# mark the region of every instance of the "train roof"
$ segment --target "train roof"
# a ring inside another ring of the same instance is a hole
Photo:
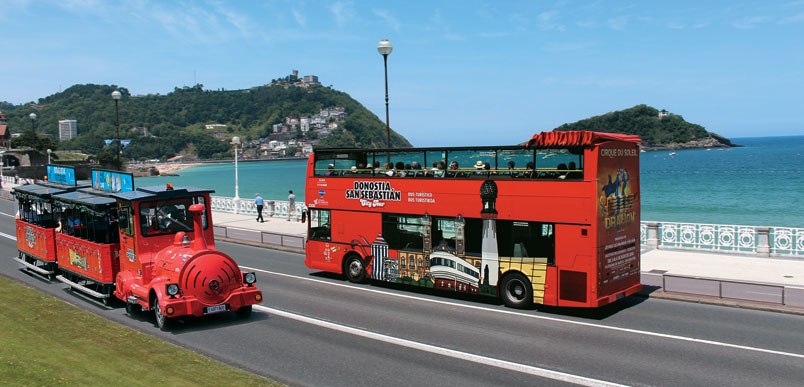
[[[196,187],[173,187],[169,185],[158,185],[138,188],[133,191],[115,193],[110,196],[129,201],[136,201],[152,199],[167,199],[177,197],[190,196],[215,192],[214,190],[198,188]]]
[[[36,182],[38,183],[24,185],[15,187],[12,191],[12,193],[18,193],[40,197],[49,197],[61,193],[74,191],[82,186],[71,185],[59,183],[51,182],[46,183],[42,182]]]
[[[62,201],[85,205],[95,206],[102,207],[100,206],[115,205],[117,201],[107,193],[105,194],[95,190],[78,190],[80,191],[69,192],[53,195],[53,198]]]

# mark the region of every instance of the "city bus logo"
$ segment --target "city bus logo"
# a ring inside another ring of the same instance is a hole
[[[26,229],[26,240],[29,247],[29,248],[33,248],[36,243],[36,236],[34,230],[31,226],[27,226]]]
[[[402,192],[394,189],[388,181],[354,181],[353,189],[346,190],[345,195],[346,199],[352,199],[360,201],[361,206],[372,208],[373,207],[384,207],[387,201],[401,201]]]

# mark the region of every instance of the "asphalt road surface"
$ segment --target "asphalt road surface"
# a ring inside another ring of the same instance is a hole
[[[522,311],[505,308],[494,300],[447,296],[374,283],[354,285],[334,275],[311,271],[304,266],[302,255],[221,242],[216,247],[234,257],[242,269],[258,271],[257,286],[264,292],[264,303],[255,309],[250,319],[240,320],[232,313],[187,319],[174,324],[170,333],[157,330],[151,313],[129,316],[122,307],[109,308],[96,301],[73,292],[60,282],[51,282],[21,269],[11,258],[16,255],[13,202],[0,199],[0,250],[6,256],[0,259],[0,273],[108,319],[244,369],[292,385],[329,386],[399,386],[422,385],[473,386],[585,384],[737,386],[801,385],[804,378],[804,320],[801,316],[664,300],[631,297],[597,311],[540,309]]]

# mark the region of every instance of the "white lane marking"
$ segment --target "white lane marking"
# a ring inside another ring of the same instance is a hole
[[[387,343],[458,359],[480,364],[565,382],[588,386],[622,386],[622,385],[605,381],[551,370],[479,355],[436,346],[351,327],[285,311],[255,304],[253,307],[279,316],[337,331]]]
[[[1,212],[0,211],[0,215],[3,215],[9,217],[14,218],[17,216],[8,214]]]
[[[241,268],[262,272],[269,274],[308,281],[334,286],[349,288],[356,290],[370,292],[383,295],[451,306],[530,318],[547,321],[564,323],[574,325],[642,335],[709,345],[723,347],[804,359],[804,354],[792,353],[728,343],[669,334],[603,325],[557,318],[544,316],[534,315],[510,311],[493,309],[484,307],[416,297],[404,294],[398,294],[394,293],[325,281],[316,279],[269,271],[256,268],[241,266]]]
[[[17,240],[16,236],[15,236],[0,232],[0,236],[16,241]]]

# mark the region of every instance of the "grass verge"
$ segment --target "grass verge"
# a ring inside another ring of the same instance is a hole
[[[223,385],[274,386],[278,384],[112,322],[68,304],[58,299],[0,276],[0,379],[3,385],[114,385],[136,386],[171,385]]]

